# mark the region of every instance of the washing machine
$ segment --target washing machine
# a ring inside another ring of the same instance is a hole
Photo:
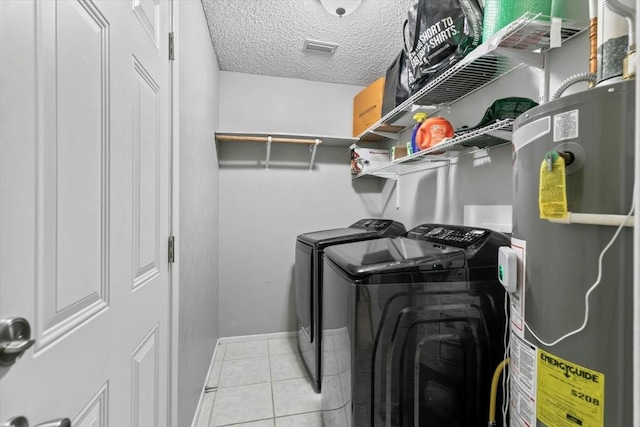
[[[297,322],[297,345],[315,392],[319,394],[321,387],[320,364],[321,344],[320,332],[321,316],[322,268],[322,259],[325,248],[337,244],[366,240],[389,236],[399,236],[407,233],[404,225],[396,221],[385,219],[362,219],[348,227],[311,232],[299,235],[296,242],[295,271],[296,312]]]
[[[505,356],[504,340],[508,309],[505,305],[505,291],[497,279],[498,247],[509,243],[509,237],[488,229],[436,224],[424,224],[409,231],[406,237],[386,238],[332,246],[325,249],[322,303],[322,412],[324,425],[335,427],[445,426],[450,427],[486,426],[488,418],[491,379],[495,369]]]

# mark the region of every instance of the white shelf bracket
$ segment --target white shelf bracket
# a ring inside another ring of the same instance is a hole
[[[543,104],[549,101],[550,92],[550,88],[549,84],[550,80],[550,73],[549,66],[545,68],[541,69],[538,72],[539,81],[538,85],[539,89],[539,96],[538,103]]]
[[[310,173],[313,169],[314,163],[318,145],[322,142],[320,139],[315,139],[315,143],[311,145],[310,146],[309,148],[311,152],[311,157],[309,169]]]
[[[382,136],[382,137],[395,140],[398,141],[399,139],[399,134],[396,133],[379,131],[371,130],[370,132],[376,135]]]
[[[397,173],[387,173],[389,174],[384,174],[384,178],[395,181],[393,186],[395,191],[396,197],[396,210],[399,210],[400,206],[400,179],[401,175]]]
[[[267,138],[266,148],[267,152],[266,155],[266,159],[265,170],[269,170],[269,166],[271,151],[272,138],[273,137],[269,136]]]
[[[536,68],[540,69],[544,68],[544,63],[543,54],[534,52],[530,52],[522,50],[498,47],[493,51],[498,55],[510,58]]]
[[[400,180],[400,175],[397,173],[387,173],[389,174],[385,174],[384,177],[391,180],[396,181],[396,182]]]

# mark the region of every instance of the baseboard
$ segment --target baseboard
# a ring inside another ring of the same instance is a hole
[[[199,420],[205,396],[206,386],[209,382],[209,378],[213,369],[214,362],[215,362],[218,349],[219,342],[217,342],[214,348],[214,351],[207,374],[205,378],[204,384],[203,384],[201,393],[192,422],[191,427],[197,427],[198,420]]]
[[[274,333],[255,335],[250,335],[219,338],[217,345],[228,344],[232,343],[245,342],[266,340],[271,339],[283,338],[296,337],[296,331],[292,331],[290,332],[284,332]]]

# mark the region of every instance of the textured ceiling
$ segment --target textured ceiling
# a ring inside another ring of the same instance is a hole
[[[363,0],[359,8],[349,16],[339,17],[330,14],[324,9],[319,0],[202,0],[208,23],[221,70],[263,75],[366,86],[383,75],[403,46],[402,29],[411,0]],[[306,38],[336,43],[340,46],[334,54],[302,50]]]

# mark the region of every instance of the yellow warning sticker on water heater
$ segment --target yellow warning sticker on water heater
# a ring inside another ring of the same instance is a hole
[[[557,152],[552,151],[547,154],[542,162],[540,169],[539,192],[539,210],[541,219],[563,219],[567,217],[568,213],[566,191],[565,160],[559,156]]]
[[[604,374],[580,366],[538,349],[537,356],[537,418],[548,426],[561,427],[604,427],[604,403],[605,381]]]

